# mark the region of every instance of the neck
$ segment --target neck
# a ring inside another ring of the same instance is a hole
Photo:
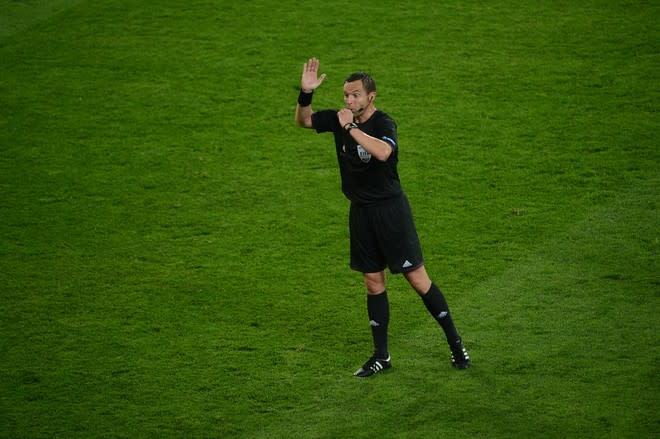
[[[358,123],[363,123],[369,119],[373,114],[376,110],[376,109],[373,105],[369,105],[363,112],[356,117],[355,116],[355,121]]]

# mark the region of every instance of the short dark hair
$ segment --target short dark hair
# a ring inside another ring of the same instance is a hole
[[[376,92],[376,84],[372,77],[368,74],[364,72],[355,72],[350,75],[346,78],[345,82],[353,82],[359,80],[363,83],[364,88],[367,93]]]

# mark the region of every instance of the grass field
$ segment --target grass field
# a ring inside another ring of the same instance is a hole
[[[0,437],[18,437],[457,438],[650,438],[660,436],[660,262],[660,146],[660,4],[649,1],[354,2],[222,1],[0,1],[0,310]],[[313,98],[316,109],[341,106],[343,78],[355,70],[371,71],[379,86],[377,105],[399,122],[400,176],[412,204],[430,274],[445,292],[473,361],[471,370],[454,372],[439,328],[401,277],[390,277],[392,371],[364,381],[350,375],[370,354],[371,342],[360,275],[347,269],[347,201],[342,197],[331,137],[295,128],[293,118],[302,63],[316,55],[328,78]]]

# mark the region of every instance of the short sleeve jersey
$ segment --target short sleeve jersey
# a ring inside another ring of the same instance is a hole
[[[340,126],[337,115],[337,110],[322,110],[312,114],[312,124],[318,133],[333,131],[342,184],[342,190],[345,196],[352,202],[358,204],[371,204],[398,197],[402,192],[397,169],[398,155],[398,141],[395,121],[385,113],[378,109],[366,122],[358,124],[359,129],[371,136],[384,141],[394,149],[386,161],[381,161],[373,157],[360,145]]]

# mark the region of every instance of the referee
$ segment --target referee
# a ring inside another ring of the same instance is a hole
[[[443,329],[450,348],[453,367],[460,369],[469,368],[470,360],[454,324],[444,295],[428,276],[424,264],[421,248],[408,201],[402,189],[397,171],[398,149],[396,123],[389,115],[375,108],[376,84],[368,74],[360,72],[352,74],[345,80],[343,89],[345,108],[338,110],[323,110],[314,112],[311,107],[313,91],[321,85],[327,75],[318,75],[319,61],[313,57],[303,67],[300,92],[294,120],[299,127],[315,129],[318,133],[331,132],[334,136],[343,192],[351,202],[349,216],[350,242],[350,268],[362,273],[367,291],[367,308],[374,345],[374,354],[353,374],[358,377],[368,377],[392,367],[388,346],[389,304],[386,289],[386,267],[393,274],[402,273],[421,298],[427,309]]]

